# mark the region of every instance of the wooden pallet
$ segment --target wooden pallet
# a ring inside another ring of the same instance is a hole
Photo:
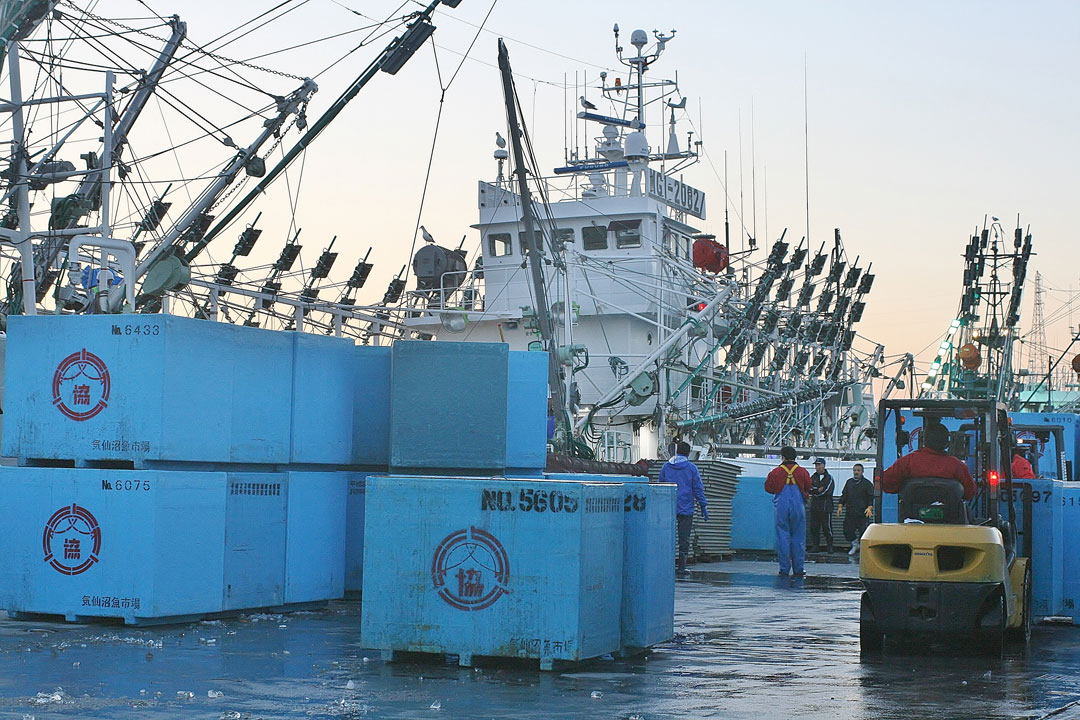
[[[591,658],[576,660],[534,657],[508,657],[467,653],[427,652],[396,650],[381,650],[381,656],[384,662],[420,664],[456,664],[462,667],[497,667],[504,668],[508,666],[545,671],[551,671],[557,668],[561,670],[580,666],[585,663],[594,661],[600,658]]]

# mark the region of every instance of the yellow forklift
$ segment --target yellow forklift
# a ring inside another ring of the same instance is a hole
[[[881,653],[886,641],[932,643],[940,641],[976,642],[992,654],[1002,654],[1006,638],[1025,643],[1030,639],[1031,570],[1030,493],[1020,493],[1024,528],[1019,545],[1011,473],[1013,438],[1005,405],[990,400],[884,400],[879,404],[874,520],[861,538],[860,577],[863,587],[860,616],[860,643],[863,654]],[[948,453],[966,463],[979,489],[974,499],[965,503],[960,482],[945,478],[908,478],[897,495],[882,496],[880,476],[895,460],[920,448],[923,429],[935,423],[945,426],[949,436]]]

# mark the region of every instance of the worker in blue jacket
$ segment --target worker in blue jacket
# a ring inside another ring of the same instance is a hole
[[[676,517],[678,544],[678,555],[677,576],[684,577],[688,574],[686,568],[693,518],[695,500],[700,507],[703,519],[706,523],[709,519],[703,484],[698,469],[688,458],[690,447],[687,442],[678,442],[675,446],[675,454],[661,469],[659,477],[660,482],[673,483],[677,484],[677,498]]]

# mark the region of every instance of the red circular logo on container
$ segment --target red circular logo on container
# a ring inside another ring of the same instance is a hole
[[[74,503],[57,511],[47,522],[43,535],[44,560],[60,573],[66,575],[77,575],[84,572],[98,561],[101,544],[101,530],[95,517],[87,510]]]
[[[440,543],[433,556],[431,572],[434,586],[441,598],[451,606],[460,610],[475,611],[489,607],[508,591],[509,562],[506,552],[501,543],[492,534],[474,527],[470,527],[450,534]]]
[[[57,368],[52,383],[53,404],[67,417],[76,421],[85,421],[99,414],[107,405],[110,393],[111,384],[109,372],[104,362],[98,357],[84,348],[64,359]]]

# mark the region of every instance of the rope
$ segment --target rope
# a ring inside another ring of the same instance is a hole
[[[257,65],[210,52],[203,47],[187,41],[182,41],[181,46],[218,61],[240,66],[296,80],[303,81],[303,77],[278,70]],[[166,38],[160,37],[146,31],[131,27],[117,21],[94,14],[81,8],[70,0],[64,0],[63,4],[80,11],[87,17],[96,21],[121,28],[131,33],[141,35],[162,42],[167,42]],[[255,85],[250,86],[258,90]]]
[[[410,250],[408,257],[412,259],[414,255],[432,170],[434,157],[447,93],[457,77],[476,42],[479,35],[499,0],[493,0],[480,27],[470,43],[461,61],[447,83],[443,86],[441,69],[439,64],[437,50],[433,42],[432,48],[439,84],[441,90],[436,120],[424,179],[422,192],[417,214]],[[411,268],[411,263],[407,263],[404,273],[401,279],[407,281]]]

